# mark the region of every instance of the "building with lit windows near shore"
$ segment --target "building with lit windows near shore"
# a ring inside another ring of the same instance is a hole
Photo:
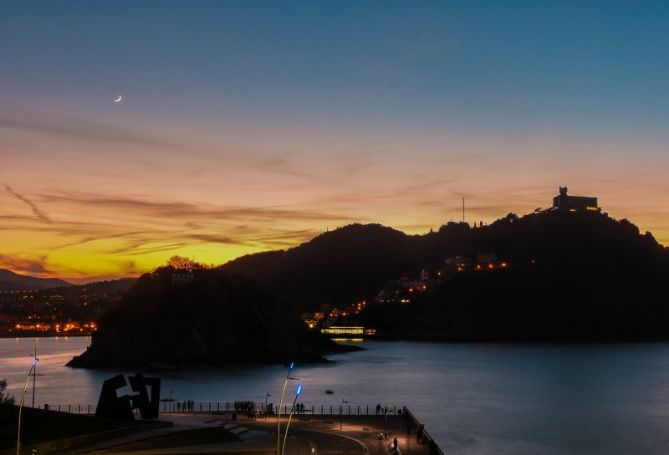
[[[601,208],[598,205],[598,201],[596,197],[573,196],[567,195],[568,189],[567,187],[559,187],[559,194],[553,198],[553,205],[552,210],[563,212],[590,212],[597,213],[601,212]]]
[[[360,326],[331,326],[329,327],[325,327],[321,329],[321,333],[325,335],[332,336],[372,336],[376,334],[376,329],[367,328]]]

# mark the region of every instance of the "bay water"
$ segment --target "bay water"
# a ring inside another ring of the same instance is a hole
[[[377,404],[392,407],[405,405],[413,412],[446,453],[459,455],[520,454],[663,454],[669,452],[669,343],[555,344],[510,344],[365,341],[363,351],[329,356],[330,364],[297,365],[291,385],[304,384],[302,402],[308,406],[339,407],[345,400],[344,409],[374,409]],[[103,380],[118,373],[135,373],[131,371],[73,369],[63,366],[71,357],[80,353],[90,344],[90,338],[76,337],[0,339],[0,379],[7,379],[9,393],[19,398],[31,361],[31,354],[36,346],[39,357],[35,405],[95,406]],[[162,377],[162,397],[200,402],[266,401],[277,403],[286,367],[249,364],[225,368],[195,368],[143,372]],[[25,402],[32,404],[32,384]]]

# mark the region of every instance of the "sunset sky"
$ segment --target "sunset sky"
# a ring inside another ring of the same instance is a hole
[[[293,246],[324,231],[353,222],[377,222],[411,233],[423,233],[461,216],[461,197],[467,198],[467,220],[490,222],[512,211],[521,214],[549,205],[561,184],[575,194],[598,196],[603,209],[615,218],[627,218],[669,246],[669,2],[635,1],[372,2],[364,1],[49,1],[7,0],[0,3],[0,267],[38,276],[56,276],[75,281],[133,275],[152,269],[176,253],[212,265],[249,253]]]

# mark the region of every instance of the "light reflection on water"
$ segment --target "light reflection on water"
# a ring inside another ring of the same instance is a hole
[[[421,419],[446,453],[462,455],[513,454],[657,454],[669,451],[669,344],[536,345],[398,342],[365,342],[366,351],[331,356],[335,364],[298,366],[295,374],[304,385],[304,404],[337,406],[344,398],[354,406],[384,404],[391,406],[405,404]],[[102,380],[118,372],[71,369],[63,366],[72,356],[83,351],[90,339],[71,338],[0,339],[0,377],[9,380],[10,393],[17,395],[30,367],[30,356],[36,344],[40,360],[37,381],[37,403],[64,404],[95,404]],[[242,400],[264,402],[267,391],[276,402],[286,369],[281,366],[247,365],[227,368],[171,370],[155,373],[163,378],[163,397],[173,390],[175,399],[214,402]]]

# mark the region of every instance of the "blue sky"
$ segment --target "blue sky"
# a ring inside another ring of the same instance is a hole
[[[221,262],[243,253],[290,246],[330,227],[353,221],[382,223],[420,233],[458,216],[460,197],[467,196],[474,219],[490,221],[511,211],[522,213],[547,204],[559,185],[569,185],[573,192],[599,196],[605,209],[618,218],[628,217],[669,243],[669,208],[667,204],[669,93],[669,2],[464,1],[460,2],[278,1],[75,1],[45,2],[4,0],[0,6],[0,183],[13,189],[2,194],[6,236],[5,264],[36,262],[46,273],[101,274],[107,260],[110,270],[144,270],[174,253],[202,256],[209,262]],[[180,226],[193,221],[180,219],[167,230],[155,211],[174,203],[197,211],[196,235],[183,239]],[[245,219],[227,223],[204,214],[242,208]],[[82,212],[98,221],[85,228],[70,228]],[[95,259],[101,270],[66,269],[65,263],[84,264]],[[31,218],[32,208],[13,194],[21,194],[48,216]],[[39,253],[85,240],[86,249],[63,248],[61,253]],[[130,217],[126,208],[148,208]],[[117,93],[125,97],[119,105],[111,101]]]
[[[255,1],[219,2],[48,2],[4,1],[0,46],[6,68],[4,98],[27,97],[36,103],[69,101],[91,106],[108,91],[143,93],[143,109],[177,117],[184,111],[199,120],[208,115],[235,112],[252,119],[271,120],[279,114],[298,119],[313,113],[312,120],[353,126],[363,119],[380,124],[413,124],[437,127],[444,122],[461,127],[510,128],[556,127],[635,128],[660,131],[669,116],[667,80],[669,76],[669,5],[665,2],[547,2],[543,1],[479,2],[259,2]]]

